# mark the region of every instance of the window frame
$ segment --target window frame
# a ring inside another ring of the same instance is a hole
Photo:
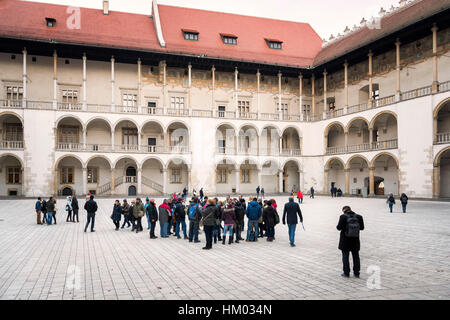
[[[182,168],[180,167],[172,167],[171,170],[171,184],[182,184]],[[173,178],[178,176],[175,174],[174,173],[174,172],[175,170],[179,172],[179,181],[175,181],[178,180]]]
[[[21,170],[22,172],[20,165],[19,167],[15,166],[7,166],[6,168],[5,181],[7,185],[20,185],[21,183],[22,177]],[[9,178],[12,173],[13,177],[13,179],[11,183],[9,179]],[[11,173],[10,170],[14,170],[15,171]],[[17,181],[16,183],[16,179],[17,177]],[[17,169],[17,173],[16,171]]]
[[[217,168],[216,177],[216,183],[219,184],[227,184],[228,182],[228,172],[227,168],[219,168],[221,167]]]
[[[182,30],[184,40],[189,41],[199,41],[199,32],[192,31]]]
[[[100,180],[100,176],[99,178],[100,172],[99,167],[87,167],[87,183],[90,184],[96,184],[98,185]],[[90,180],[90,171],[91,171],[94,170],[92,173],[92,176]]]
[[[63,185],[71,185],[75,184],[75,167],[71,166],[64,166],[60,168],[60,184]],[[64,181],[64,170],[67,170],[67,181]],[[70,182],[69,175],[69,170],[73,171],[72,172],[72,178]]]

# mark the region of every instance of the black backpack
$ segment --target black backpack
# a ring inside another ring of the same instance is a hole
[[[346,214],[347,220],[347,226],[346,231],[345,233],[346,237],[353,238],[359,238],[360,228],[360,224],[358,219],[356,216],[356,214]]]

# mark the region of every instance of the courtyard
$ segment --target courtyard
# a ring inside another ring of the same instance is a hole
[[[335,198],[317,196],[314,200],[307,197],[301,207],[303,213],[305,232],[299,224],[296,233],[296,247],[289,247],[287,226],[280,224],[276,226],[276,240],[271,243],[263,239],[255,243],[245,242],[229,245],[215,244],[212,251],[201,250],[205,243],[204,232],[199,235],[201,243],[194,244],[175,238],[150,240],[147,231],[137,234],[125,228],[115,232],[110,216],[114,199],[98,199],[99,210],[96,219],[96,233],[83,232],[86,215],[85,210],[80,210],[80,223],[65,222],[64,199],[58,199],[57,225],[36,225],[34,206],[35,200],[0,200],[0,244],[0,299],[78,300],[117,299],[239,299],[257,300],[316,299],[450,299],[450,207],[449,202],[409,201],[407,214],[403,214],[398,199],[393,214],[389,213],[385,199]],[[342,278],[341,255],[337,248],[339,236],[336,226],[343,205],[350,205],[355,212],[363,215],[366,227],[361,236],[361,278]],[[276,197],[280,219],[287,196]],[[79,199],[80,207],[84,206],[84,199]],[[155,231],[159,237],[159,223]]]

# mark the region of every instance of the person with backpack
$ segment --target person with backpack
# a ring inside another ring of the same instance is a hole
[[[277,214],[273,206],[272,207],[272,203],[269,199],[269,201],[267,201],[267,205],[263,210],[263,220],[266,227],[266,231],[267,241],[271,242],[274,238],[274,232],[275,226],[277,222]]]
[[[47,225],[51,225],[52,223],[52,218],[54,217],[56,209],[56,202],[55,202],[53,197],[50,197],[46,204],[47,212]],[[56,217],[55,219],[55,225],[56,223]]]
[[[343,271],[342,277],[350,277],[350,271],[349,254],[352,253],[353,263],[353,271],[355,277],[359,278],[360,272],[360,259],[359,255],[360,247],[360,231],[364,230],[364,222],[362,216],[353,212],[349,206],[344,206],[342,210],[343,212],[339,219],[337,230],[340,231],[340,239],[338,248],[342,251]]]
[[[229,232],[229,241],[228,245],[233,243],[233,227],[235,223],[235,210],[232,205],[231,203],[227,203],[222,213],[221,220],[224,221],[224,228],[223,235],[222,240],[223,238],[222,244],[225,245],[227,232]]]
[[[395,203],[395,199],[392,193],[390,193],[386,202],[387,202],[389,207],[390,213],[394,212],[393,211],[393,206],[396,202]]]
[[[119,200],[116,200],[114,204],[112,213],[111,218],[116,227],[114,231],[118,231],[120,227],[120,222],[123,210]]]
[[[130,216],[129,214],[130,210],[130,206],[127,201],[127,199],[124,199],[122,205],[122,213],[124,217],[124,221],[121,227],[121,229],[124,229],[125,224],[127,224],[127,228],[128,228],[132,225],[130,222]]]
[[[88,227],[92,220],[91,228],[91,232],[95,232],[94,228],[96,211],[98,210],[98,208],[97,204],[94,200],[94,196],[92,195],[91,195],[88,201],[85,203],[84,208],[87,212],[87,222],[84,229],[84,232],[86,232]]]
[[[287,221],[289,233],[290,246],[295,248],[295,233],[296,227],[298,223],[297,214],[300,219],[300,222],[303,223],[303,219],[299,204],[294,202],[294,198],[290,196],[289,201],[289,202],[285,204],[283,215],[283,223],[285,226],[286,222],[286,215],[287,217]]]
[[[200,242],[198,239],[199,223],[201,216],[199,209],[199,207],[198,198],[194,197],[193,197],[188,207],[189,230],[189,242],[193,242],[196,243]]]
[[[246,215],[248,219],[248,226],[246,242],[250,241],[250,236],[251,228],[254,227],[256,237],[257,235],[258,237],[258,221],[262,214],[261,206],[257,203],[257,198],[253,198],[253,200],[248,204],[246,212]],[[258,241],[257,237],[254,241]]]
[[[176,233],[177,239],[181,239],[180,232],[180,226],[181,226],[184,236],[184,240],[188,239],[186,228],[186,224],[185,220],[186,216],[186,209],[183,203],[184,202],[184,198],[180,198],[182,199],[179,199],[175,206],[175,211],[174,209],[175,214],[176,226]]]
[[[212,199],[208,199],[208,203],[204,209],[200,209],[200,212],[202,217],[201,224],[203,224],[203,228],[205,233],[206,243],[205,247],[201,249],[208,250],[212,249],[213,233],[214,226],[216,223],[216,218],[218,210],[214,200]]]
[[[38,225],[42,224],[41,220],[42,204],[41,197],[38,197],[38,199],[35,204],[35,209],[37,217],[37,223]]]
[[[168,200],[164,199],[163,203],[158,207],[159,214],[160,228],[160,234],[161,238],[167,238],[169,237],[168,232],[168,227],[170,215],[171,210],[168,204]]]
[[[69,195],[66,199],[66,205],[65,210],[67,211],[67,215],[66,222],[72,222],[72,200],[70,196]]]
[[[303,194],[300,190],[297,192],[297,197],[299,205],[300,204],[302,204],[303,200]]]
[[[402,205],[402,209],[403,213],[406,213],[406,209],[408,201],[408,198],[405,193],[402,193],[401,197],[400,198],[401,203]]]
[[[159,238],[155,235],[154,230],[155,232],[156,223],[158,220],[158,211],[156,207],[155,200],[156,199],[151,199],[150,202],[150,204],[147,209],[151,225],[150,231],[149,236],[150,234],[150,239],[154,239]]]
[[[79,214],[78,216],[79,210],[79,206],[78,201],[76,197],[77,196],[73,196],[72,200],[73,218],[72,222],[75,222],[75,216],[78,224],[79,222]]]

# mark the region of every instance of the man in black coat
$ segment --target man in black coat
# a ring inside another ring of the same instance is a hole
[[[151,224],[150,229],[150,239],[156,239],[157,237],[154,232],[155,230],[156,223],[158,220],[158,211],[156,207],[155,200],[156,199],[151,199],[150,202],[149,206],[147,208],[148,213]]]
[[[340,237],[339,244],[338,248],[342,251],[343,271],[342,277],[349,277],[350,272],[349,253],[352,252],[353,262],[353,269],[355,277],[359,278],[360,272],[360,259],[359,254],[360,246],[359,231],[357,236],[348,236],[349,232],[349,224],[355,225],[355,221],[359,226],[359,230],[365,230],[364,229],[363,217],[353,212],[349,206],[345,206],[342,210],[344,214],[340,216],[337,228],[340,232]]]
[[[186,228],[186,224],[185,220],[186,214],[186,209],[183,203],[184,199],[180,200],[178,200],[175,206],[175,212],[176,229],[176,233],[177,239],[181,239],[180,232],[180,225],[182,228],[185,240],[189,239],[188,238]]]
[[[85,226],[84,232],[86,232],[89,225],[92,219],[91,229],[91,232],[95,232],[94,228],[95,220],[95,215],[98,208],[97,204],[94,200],[94,196],[92,195],[91,194],[90,199],[85,204],[84,208],[87,212],[87,222]]]
[[[298,223],[297,215],[299,216],[301,224],[302,222],[303,224],[303,219],[301,211],[298,203],[294,202],[294,198],[290,196],[289,201],[289,202],[285,204],[282,221],[285,226],[286,222],[286,215],[287,217],[287,222],[289,231],[289,235],[290,243],[291,247],[295,247],[294,240],[295,242],[295,233],[296,227]]]
[[[73,196],[72,201],[73,217],[73,222],[75,222],[75,216],[78,224],[79,221],[79,217],[78,215],[79,209],[79,204],[77,199],[76,196]]]

